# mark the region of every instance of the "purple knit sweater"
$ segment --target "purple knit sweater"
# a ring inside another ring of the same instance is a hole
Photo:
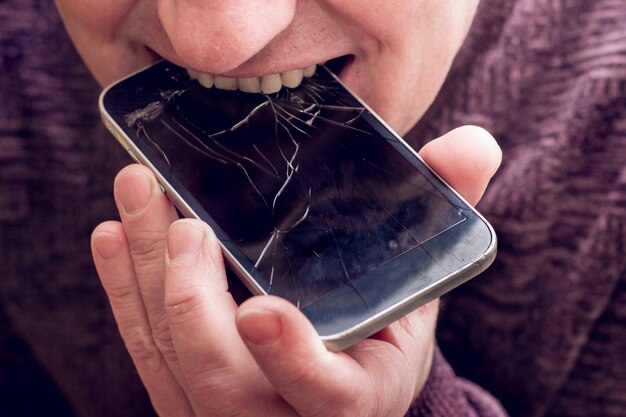
[[[434,366],[424,390],[409,412],[424,417],[488,416],[626,416],[626,3],[622,0],[483,0],[470,34],[437,101],[407,138],[416,147],[461,124],[479,124],[492,132],[504,150],[503,165],[479,206],[497,230],[500,242],[498,259],[486,273],[450,293],[443,301]],[[0,78],[0,415],[153,416],[148,399],[120,339],[89,255],[89,233],[102,220],[116,217],[111,192],[113,175],[130,160],[100,126],[96,106],[98,87],[85,70],[65,34],[52,2],[22,0],[0,3],[0,48],[2,71]]]

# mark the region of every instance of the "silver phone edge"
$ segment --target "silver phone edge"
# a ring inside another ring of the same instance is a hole
[[[359,324],[334,335],[320,336],[327,349],[334,351],[340,351],[375,333],[408,313],[446,293],[484,271],[494,261],[497,250],[497,240],[495,232],[490,223],[454,189],[430,167],[408,143],[401,137],[365,103],[340,81],[338,77],[324,66],[327,71],[388,130],[392,133],[397,140],[417,158],[460,199],[486,224],[491,236],[491,244],[481,256],[429,286],[365,320]],[[185,217],[201,219],[159,172],[108,113],[103,103],[106,95],[115,85],[158,63],[158,62],[128,75],[118,80],[105,88],[99,96],[98,107],[104,125],[135,161],[147,167],[152,171],[166,194]],[[244,284],[253,294],[260,295],[268,294],[243,267],[236,258],[220,241],[219,243],[227,262]]]
[[[398,141],[427,167],[429,171],[451,190],[459,199],[463,201],[480,220],[484,222],[489,231],[491,238],[491,242],[489,246],[481,256],[469,262],[463,267],[440,279],[431,285],[395,304],[353,327],[335,335],[320,336],[328,349],[334,351],[340,351],[373,334],[419,307],[433,300],[455,288],[479,274],[488,268],[496,257],[497,251],[497,236],[491,224],[470,204],[421,157],[416,150],[412,147],[400,136],[375,112],[348,87],[344,85],[337,75],[324,66],[334,79],[371,113]]]

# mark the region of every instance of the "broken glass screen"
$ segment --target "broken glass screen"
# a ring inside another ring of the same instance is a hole
[[[118,116],[126,132],[159,171],[190,204],[197,213],[211,224],[228,249],[245,255],[244,265],[266,292],[277,294],[290,300],[301,308],[346,285],[350,286],[362,276],[464,221],[465,215],[423,176],[426,168],[326,71],[320,70],[295,89],[284,88],[277,94],[268,95],[206,89],[188,77],[184,70],[166,63],[155,67],[154,86],[147,82],[120,90],[115,100],[124,103]]]

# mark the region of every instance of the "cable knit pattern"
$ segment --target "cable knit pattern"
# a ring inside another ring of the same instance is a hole
[[[33,0],[0,2],[0,49],[2,68],[0,79],[0,226],[0,307],[6,314],[0,314],[0,321],[6,320],[12,331],[0,334],[0,400],[0,415],[13,417],[39,415],[67,415],[70,407],[80,416],[153,416],[147,396],[126,353],[90,257],[90,233],[99,221],[116,217],[112,197],[112,183],[116,171],[131,160],[105,133],[97,112],[98,86],[83,66],[64,30],[53,2]],[[53,400],[46,385],[37,381],[48,373],[59,388],[56,395],[69,401]],[[23,380],[22,392],[16,392],[13,382]],[[20,337],[29,349],[13,340]]]
[[[504,150],[504,163],[479,207],[494,225],[500,240],[498,259],[486,273],[459,288],[444,299],[438,333],[439,347],[427,385],[408,413],[413,416],[437,417],[480,416],[558,417],[562,416],[609,417],[626,415],[626,92],[626,5],[623,0],[483,0],[470,34],[436,102],[407,138],[416,147],[462,124],[479,124],[492,132]],[[114,174],[131,159],[101,128],[96,109],[97,88],[72,47],[51,1],[23,0],[0,4],[0,255],[0,415],[23,416],[38,414],[90,416],[153,416],[148,399],[123,346],[90,259],[89,234],[98,221],[116,217],[111,192]]]
[[[626,322],[624,312],[626,265],[626,4],[622,1],[495,0],[482,2],[473,30],[438,100],[411,135],[416,145],[462,124],[478,124],[491,131],[503,147],[504,163],[479,206],[493,224],[500,238],[498,259],[485,274],[445,297],[439,328],[439,343],[457,373],[481,385],[499,398],[512,416],[626,416]]]

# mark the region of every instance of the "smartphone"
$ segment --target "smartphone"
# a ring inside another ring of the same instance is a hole
[[[352,94],[325,65],[294,89],[284,87],[277,93],[268,95],[206,88],[190,77],[186,70],[164,60],[108,86],[102,93],[99,104],[104,124],[136,161],[152,169],[165,192],[183,215],[203,220],[212,227],[220,242],[226,260],[253,294],[274,294],[289,300],[307,316],[328,348],[339,351],[370,335],[419,306],[438,297],[484,270],[496,256],[496,237],[490,224],[428,167],[413,150],[360,100]]]

